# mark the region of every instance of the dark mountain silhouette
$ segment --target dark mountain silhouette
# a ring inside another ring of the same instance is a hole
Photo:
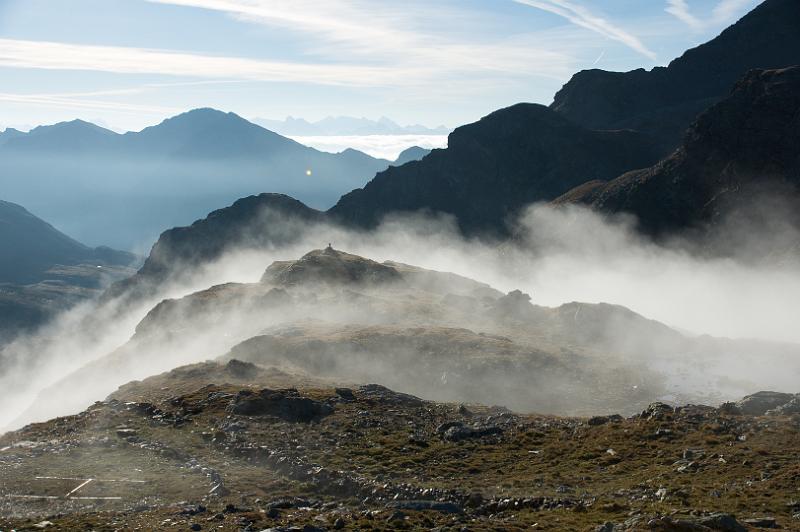
[[[475,123],[460,127],[450,134],[447,149],[434,150],[422,160],[391,168],[380,173],[362,189],[357,189],[345,195],[329,212],[335,220],[366,227],[377,225],[384,215],[393,212],[429,210],[454,215],[463,231],[469,233],[504,232],[506,221],[522,207],[533,202],[551,200],[575,186],[593,179],[607,179],[627,170],[649,165],[657,160],[654,149],[642,135],[629,131],[591,131],[576,125],[543,105],[519,104],[495,112]]]
[[[108,298],[124,295],[135,297],[152,293],[164,280],[177,278],[197,265],[209,262],[234,249],[261,248],[291,243],[302,237],[304,232],[325,220],[324,213],[311,208],[299,201],[282,194],[267,193],[240,199],[229,206],[212,212],[206,217],[196,221],[189,226],[172,228],[162,233],[142,267],[134,276],[116,283],[105,293]]]
[[[345,192],[363,184],[391,163],[354,150],[333,154],[307,147],[249,122],[234,114],[208,109],[198,109],[174,117],[139,132],[121,135],[80,120],[36,128],[28,133],[9,131],[0,138],[0,173],[4,178],[4,197],[33,209],[83,241],[109,243],[119,247],[131,247],[151,241],[166,228],[188,223],[218,206],[247,195],[269,190],[293,195],[316,207],[328,208]]]
[[[216,258],[227,250],[242,246],[257,247],[280,244],[292,241],[297,234],[291,222],[308,223],[322,220],[323,214],[288,196],[277,194],[262,194],[237,200],[233,205],[210,213],[206,218],[197,221],[188,227],[174,228],[164,232],[154,246],[142,269],[146,274],[164,271],[180,261],[202,262]],[[264,231],[265,226],[271,230]]]
[[[787,200],[800,189],[800,66],[778,70],[754,70],[747,74],[735,87],[730,96],[703,113],[687,132],[682,146],[672,155],[650,168],[629,172],[607,183],[597,182],[584,184],[558,199],[556,203],[585,203],[607,212],[628,212],[636,215],[641,229],[650,234],[656,235],[686,228],[697,224],[714,223],[731,208],[750,203],[770,192],[778,192]]]
[[[398,155],[397,159],[393,162],[393,166],[401,166],[409,162],[420,160],[429,154],[432,151],[418,146],[413,146],[404,150]]]
[[[766,0],[738,22],[709,42],[688,51],[665,67],[657,67],[650,71],[640,69],[623,73],[593,69],[579,72],[556,94],[551,108],[576,123],[592,129],[632,129],[647,133],[658,139],[665,155],[680,143],[681,135],[698,114],[728,94],[731,86],[749,70],[754,68],[771,69],[800,64],[800,3],[796,0]]]
[[[37,282],[47,278],[49,270],[57,265],[65,266],[89,263],[95,266],[116,265],[126,266],[136,260],[134,255],[104,247],[91,248],[82,244],[62,233],[46,222],[35,216],[21,206],[0,200],[0,248],[4,249],[0,257],[0,283],[8,283],[23,284]]]

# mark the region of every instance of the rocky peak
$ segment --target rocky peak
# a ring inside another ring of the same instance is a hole
[[[336,250],[329,244],[327,248],[312,251],[295,261],[277,261],[269,266],[262,277],[261,282],[286,286],[310,283],[335,284],[333,283],[374,285],[397,282],[402,280],[401,274],[392,267],[359,256]]]

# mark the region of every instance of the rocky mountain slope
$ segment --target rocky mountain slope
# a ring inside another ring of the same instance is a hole
[[[652,164],[656,159],[656,152],[641,135],[628,131],[591,131],[575,125],[546,107],[532,104],[520,104],[494,112],[475,123],[460,127],[450,134],[447,149],[434,151],[422,160],[381,172],[363,188],[347,193],[327,213],[338,222],[373,228],[387,213],[429,211],[453,215],[464,233],[506,233],[508,223],[522,207],[534,202],[552,200],[575,186],[593,179],[607,179],[627,170]]]
[[[774,69],[800,64],[800,4],[793,0],[766,0],[739,21],[709,42],[688,51],[665,67],[657,67],[650,71],[639,69],[625,73],[590,70],[578,72],[555,96],[551,108],[576,123],[591,129],[633,129],[649,135],[658,140],[664,155],[679,145],[682,134],[698,114],[728,94],[732,85],[751,69]]]
[[[797,205],[800,182],[800,79],[800,66],[778,70],[754,70],[738,82],[729,96],[702,114],[687,132],[683,145],[672,155],[650,168],[629,172],[607,183],[599,182],[587,183],[558,199],[556,203],[581,202],[607,212],[626,212],[636,215],[640,226],[645,232],[657,235],[698,225],[718,222],[734,208],[753,203],[767,193],[780,194],[786,202]],[[790,209],[783,220],[785,224],[798,223]]]
[[[515,413],[501,407],[431,402],[379,386],[324,382],[301,375],[233,360],[225,364],[196,364],[128,384],[79,414],[35,424],[0,437],[0,527],[12,529],[283,530],[509,530],[740,531],[779,528],[795,530],[800,514],[796,493],[799,418],[797,396],[762,393],[717,408],[693,405],[675,408],[658,402],[627,418],[619,415],[570,418]]]

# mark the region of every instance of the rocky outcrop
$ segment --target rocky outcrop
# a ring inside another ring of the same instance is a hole
[[[745,397],[736,403],[736,405],[742,414],[751,415],[763,415],[770,411],[777,409],[783,410],[783,406],[789,406],[798,398],[793,394],[770,391],[762,391]],[[790,408],[785,409],[790,411]]]
[[[594,69],[579,72],[556,94],[551,108],[576,123],[593,129],[611,129],[630,128],[649,135],[658,140],[665,155],[679,144],[682,133],[699,113],[728,94],[730,87],[751,68],[774,69],[800,64],[800,4],[794,0],[766,0],[737,23],[709,42],[688,51],[665,67],[657,67],[650,71],[639,69],[628,72],[610,72]]]
[[[278,261],[269,266],[262,277],[261,282],[286,286],[305,284],[361,284],[374,285],[401,281],[402,277],[394,268],[359,256],[336,250],[329,246],[325,249],[312,251],[295,261]]]
[[[277,390],[263,389],[258,392],[247,390],[240,391],[231,402],[229,409],[232,414],[252,416],[268,416],[275,417],[292,422],[309,422],[320,417],[330,414],[333,410],[329,405],[300,395],[297,390]]]
[[[748,73],[735,87],[730,96],[702,114],[687,132],[683,145],[674,154],[652,167],[627,173],[607,183],[586,184],[559,198],[556,203],[584,203],[606,212],[624,212],[636,215],[641,229],[648,234],[657,235],[719,220],[729,208],[751,202],[756,195],[777,190],[785,197],[796,195],[800,184],[800,152],[796,149],[800,144],[800,66],[778,70],[758,70]]]

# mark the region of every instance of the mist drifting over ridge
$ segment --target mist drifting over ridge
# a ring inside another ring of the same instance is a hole
[[[220,320],[212,321],[197,342],[164,343],[148,364],[136,363],[136,349],[127,353],[135,367],[135,375],[123,371],[85,383],[81,391],[57,384],[65,377],[128,343],[142,319],[163,299],[177,298],[224,283],[258,283],[266,267],[275,261],[292,260],[327,245],[380,262],[387,260],[460,275],[506,292],[518,289],[531,295],[534,306],[553,307],[574,301],[616,304],[691,335],[698,334],[792,344],[784,346],[773,345],[764,356],[772,360],[782,352],[796,354],[800,340],[792,325],[794,303],[800,295],[800,282],[796,276],[798,255],[787,253],[782,262],[760,261],[758,246],[748,249],[747,242],[797,241],[796,228],[763,236],[739,226],[706,239],[725,238],[738,249],[736,256],[719,257],[702,252],[706,243],[681,239],[656,244],[636,233],[631,218],[602,216],[583,207],[534,205],[516,223],[518,237],[514,242],[496,243],[462,238],[448,217],[393,216],[375,231],[348,230],[329,223],[289,223],[296,239],[278,246],[254,249],[244,242],[208,264],[183,264],[155,293],[135,302],[88,303],[71,311],[33,337],[21,338],[4,350],[4,385],[16,392],[3,396],[4,425],[18,418],[44,388],[50,398],[63,394],[60,413],[40,410],[26,421],[64,414],[110,392],[123,383],[184,364],[215,358],[262,330],[293,321],[286,309],[258,314],[233,311]],[[754,380],[752,387],[769,378],[776,389],[783,380],[797,378],[797,360],[789,357],[784,366],[762,377],[729,362],[730,380]],[[347,305],[329,315],[323,309],[316,318],[346,324]],[[636,366],[648,364],[648,349],[637,348]],[[626,330],[606,330],[607,337],[626,338]],[[658,339],[641,338],[638,345],[653,343],[653,352],[659,351]],[[272,224],[263,231],[281,232],[267,216]],[[314,312],[297,309],[301,316],[312,317]],[[150,320],[148,327],[159,327],[158,320]],[[257,234],[257,226],[241,230]]]

